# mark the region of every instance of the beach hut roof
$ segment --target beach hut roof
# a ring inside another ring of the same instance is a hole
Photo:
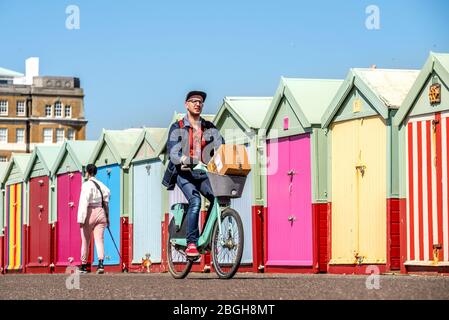
[[[51,171],[57,159],[59,153],[61,149],[62,145],[53,145],[49,146],[43,145],[39,145],[34,148],[34,150],[31,155],[31,157],[25,170],[24,176],[25,180],[28,180],[32,172],[34,164],[35,164],[37,159],[40,159],[45,171],[45,174],[51,176]]]
[[[79,141],[71,140],[65,142],[64,143],[59,151],[57,158],[51,170],[52,174],[55,174],[64,159],[65,154],[68,153],[74,161],[79,171],[88,164],[93,151],[98,141],[80,140]]]
[[[224,114],[226,110],[230,113],[242,124],[245,129],[258,129],[260,128],[268,110],[273,97],[225,97],[223,101],[222,105],[219,110],[213,121],[216,124]]]
[[[155,151],[159,148],[167,128],[145,128],[137,140],[128,158],[125,163],[125,167],[129,167],[132,161],[135,157],[144,141],[147,141],[151,148]],[[155,152],[153,159],[158,156]]]
[[[107,144],[111,151],[115,159],[118,163],[122,163],[122,161],[127,159],[135,143],[143,130],[142,128],[130,128],[132,129],[118,130],[107,130],[103,129],[102,135],[98,141],[96,146],[89,160],[90,163],[95,163],[95,162],[101,151],[104,144]]]
[[[419,94],[423,89],[427,82],[429,77],[432,76],[433,72],[437,73],[443,82],[449,85],[449,53],[437,53],[431,52],[424,66],[418,76],[416,80],[403,101],[394,121],[394,125],[400,125],[404,120],[412,109],[417,97],[419,96]]]
[[[31,154],[23,153],[12,153],[11,158],[7,165],[6,170],[4,173],[2,181],[5,183],[8,181],[9,175],[14,166],[14,165],[18,168],[20,176],[19,178],[20,180],[24,180],[24,175],[27,168],[29,162],[31,158]]]
[[[389,118],[389,109],[398,109],[417,77],[419,72],[418,70],[389,69],[363,68],[356,68],[350,70],[347,77],[341,86],[328,107],[321,120],[323,128],[329,126],[339,109],[343,106],[345,101],[354,86],[363,93],[363,94],[376,110],[384,119]]]
[[[273,98],[267,115],[262,125],[263,128],[268,128],[275,116],[279,105],[284,96],[288,101],[301,124],[305,128],[311,127],[314,124],[320,124],[321,117],[339,88],[343,82],[342,80],[328,79],[315,79],[293,78],[282,78],[277,90]]]

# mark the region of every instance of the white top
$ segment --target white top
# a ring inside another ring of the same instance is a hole
[[[93,180],[100,186],[103,196],[105,202],[109,202],[110,194],[110,190],[101,182],[95,178],[90,178],[89,180],[83,183],[80,196],[78,209],[77,222],[80,223],[84,223],[87,215],[87,209],[89,205],[101,205],[102,198],[100,193],[96,185],[90,180]]]

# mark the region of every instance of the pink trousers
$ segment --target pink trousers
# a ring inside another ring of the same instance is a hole
[[[82,264],[86,264],[88,262],[89,250],[92,231],[93,232],[97,254],[99,260],[104,260],[104,232],[107,225],[107,219],[104,211],[102,207],[90,207],[89,205],[87,212],[86,220],[81,230],[81,238],[82,242],[81,251],[81,260]]]

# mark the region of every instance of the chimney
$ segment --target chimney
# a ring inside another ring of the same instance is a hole
[[[39,58],[37,57],[31,57],[26,60],[26,64],[25,81],[27,85],[32,85],[33,83],[33,77],[38,77],[39,75]]]

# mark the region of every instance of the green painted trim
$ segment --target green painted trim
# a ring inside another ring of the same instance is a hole
[[[146,131],[144,129],[141,134],[139,136],[134,146],[131,151],[129,156],[125,161],[124,167],[127,168],[129,168],[132,160],[135,156],[138,151],[145,140]]]
[[[327,138],[327,200],[328,202],[332,202],[332,130],[326,128],[325,133],[325,134]]]
[[[28,198],[29,192],[29,184],[25,182],[23,182],[22,190],[23,192],[23,211],[24,223],[22,224],[29,226],[29,196]]]
[[[311,136],[311,171],[312,169],[311,177],[312,197],[311,201],[314,203],[327,203],[327,185],[326,181],[327,163],[327,140],[324,134],[324,130],[320,128],[314,127]]]
[[[62,146],[54,165],[51,169],[52,175],[54,175],[66,173],[66,171],[62,172],[60,169],[61,166],[65,157],[70,157],[73,162],[79,171],[82,171],[82,165],[74,153],[71,149],[66,141],[63,146]]]
[[[134,191],[135,193],[134,184],[134,171],[135,165],[131,164],[129,168],[129,186],[128,193],[129,205],[129,209],[128,220],[130,224],[133,224],[134,218]]]
[[[246,130],[250,130],[252,129],[248,123],[236,112],[229,102],[229,101],[226,97],[223,101],[222,105],[219,110],[218,114],[214,117],[213,121],[214,125],[216,125],[222,120],[222,116],[228,112],[235,118],[236,122],[242,125],[243,129]]]
[[[266,116],[263,121],[261,126],[261,130],[262,128],[266,130],[269,128],[276,114],[278,107],[279,104],[282,100],[284,96],[285,81],[281,77],[281,81],[274,95],[268,111]]]
[[[348,96],[354,87],[358,89],[361,93],[371,105],[384,119],[388,119],[389,115],[389,109],[379,97],[357,74],[352,68],[347,77],[328,108],[322,118],[322,128],[326,128],[333,122],[338,110],[343,107]],[[341,121],[369,116],[363,112],[358,114],[355,116],[342,116],[337,121]]]
[[[262,202],[264,207],[267,207],[268,203],[267,202],[267,196],[268,198],[267,191],[267,141],[262,139],[259,139],[259,150],[261,154],[260,156],[261,158],[261,165],[262,163],[260,175],[261,179],[261,185],[262,193],[264,197]]]
[[[271,129],[270,132],[266,138],[264,139],[266,140],[279,139],[302,134],[311,132],[310,128],[309,127],[306,131],[302,128],[294,128],[296,129],[292,129],[284,131],[280,131],[280,132],[278,135],[270,133],[273,131]]]
[[[318,184],[318,175],[319,177],[318,170],[318,143],[317,130],[313,128],[311,136],[310,137],[310,147],[311,153],[310,151],[311,171],[311,184],[312,198],[311,200],[313,203],[317,201],[319,197]]]
[[[301,124],[304,129],[311,127],[310,123],[303,112],[301,107],[296,100],[288,86],[285,86],[284,95],[288,102],[291,106],[294,113],[299,120]]]
[[[356,76],[354,80],[354,85],[366,98],[371,104],[371,106],[375,108],[375,109],[384,119],[388,119],[389,117],[389,109],[376,93],[374,93],[368,85],[362,80],[357,76]]]
[[[121,165],[122,160],[120,155],[106,133],[106,130],[103,129],[100,139],[99,139],[90,159],[89,158],[89,163],[96,163],[98,159],[101,155],[101,151],[102,151],[104,145],[107,145],[111,151],[112,154],[115,162],[110,161],[107,165],[115,164],[116,163]]]
[[[54,223],[57,222],[57,207],[58,203],[57,198],[58,193],[57,192],[58,188],[57,183],[57,178],[58,177],[54,176],[51,178],[52,180],[50,187],[50,191],[52,195],[52,199],[51,203],[52,209],[52,213],[50,217],[50,223]],[[52,189],[51,187],[53,184],[54,188]]]
[[[262,205],[264,200],[265,196],[263,192],[261,177],[261,168],[262,164],[261,159],[260,152],[258,148],[259,144],[258,135],[254,136],[250,145],[251,150],[254,160],[255,158],[255,163],[253,167],[253,204],[258,205]]]
[[[124,190],[123,194],[124,198],[124,216],[128,217],[129,218],[131,208],[130,206],[130,202],[129,193],[131,188],[130,184],[129,175],[129,169],[124,169]]]
[[[21,178],[17,178],[9,180],[8,180],[5,185],[8,186],[16,184],[22,183],[25,181]]]
[[[441,63],[438,59],[438,54],[431,52],[428,58],[416,80],[403,102],[394,120],[394,124],[398,126],[402,124],[411,110],[414,106],[429,78],[434,72],[439,76],[441,80],[447,84],[449,84],[449,72]],[[445,109],[440,106],[438,107],[444,110],[447,110],[447,105]],[[435,107],[435,112],[442,111],[442,110],[437,110]]]
[[[120,207],[120,217],[124,217],[125,215],[124,211],[125,207],[124,202],[124,191],[125,193],[124,184],[124,173],[122,168],[120,168]]]
[[[346,78],[343,82],[332,101],[323,115],[321,120],[322,128],[327,128],[338,111],[340,107],[344,102],[346,98],[351,91],[353,87],[355,76],[351,68]]]
[[[387,144],[389,152],[389,155],[387,152],[387,159],[389,159],[390,167],[388,171],[389,173],[389,180],[387,180],[389,185],[388,192],[388,198],[399,198],[399,146],[398,127],[393,124],[393,119],[398,110],[391,110],[391,115],[388,121],[388,128],[389,140]]]
[[[32,178],[43,176],[51,176],[52,173],[50,168],[47,163],[48,159],[43,155],[39,146],[37,146],[33,151],[30,159],[27,164],[26,168],[24,172],[24,181],[28,181]],[[61,147],[62,146],[55,146],[55,150],[57,147],[60,151]]]
[[[399,198],[406,198],[407,194],[406,184],[407,178],[406,180],[407,174],[406,167],[407,161],[408,147],[406,141],[406,136],[407,128],[405,125],[401,125],[398,135],[398,147],[399,153],[398,157],[399,173]]]
[[[347,114],[339,115],[333,119],[332,123],[341,122],[350,120],[354,120],[364,118],[379,115],[373,110],[366,110],[368,111],[357,112],[359,113]]]
[[[386,137],[386,149],[387,147],[386,154],[386,181],[387,185],[386,188],[387,198],[391,198],[392,196],[392,180],[394,175],[392,171],[392,163],[393,159],[392,156],[393,152],[392,147],[392,139],[393,131],[391,125],[391,120],[387,121],[386,130],[387,130]]]

